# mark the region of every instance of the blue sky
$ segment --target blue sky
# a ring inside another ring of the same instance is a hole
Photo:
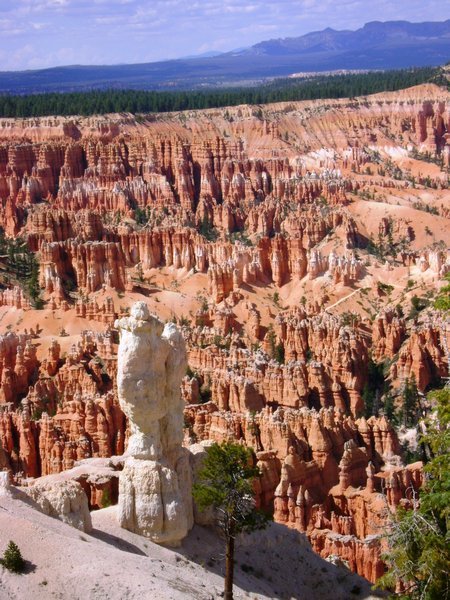
[[[226,51],[272,38],[294,36],[329,27],[337,29],[355,29],[372,20],[388,20],[403,19],[412,21],[441,20],[450,18],[448,0],[274,0],[270,2],[253,0],[0,0],[0,70],[32,69],[71,64],[106,64],[146,62],[216,51]]]

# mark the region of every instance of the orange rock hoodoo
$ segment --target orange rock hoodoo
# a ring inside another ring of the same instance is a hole
[[[36,257],[43,310],[37,312],[27,277],[12,268],[7,246],[0,260],[0,468],[10,468],[17,482],[70,469],[81,459],[123,454],[128,438],[127,422],[119,407],[115,383],[117,340],[113,325],[136,299],[144,299],[163,319],[177,319],[187,343],[189,370],[183,382],[186,441],[238,439],[252,448],[261,473],[254,490],[259,505],[273,511],[275,520],[307,533],[315,550],[324,556],[339,555],[351,568],[374,582],[383,573],[380,538],[387,507],[407,506],[422,480],[420,464],[404,466],[397,433],[383,413],[365,418],[363,397],[371,365],[383,365],[386,378],[395,394],[413,376],[420,393],[448,372],[449,329],[441,314],[425,306],[450,268],[448,226],[448,175],[443,171],[450,156],[448,94],[431,85],[357,100],[320,101],[222,109],[156,116],[137,122],[132,116],[0,121],[0,222],[2,243],[20,235]],[[94,506],[101,506],[101,490],[84,483]],[[436,162],[418,160],[424,152]]]

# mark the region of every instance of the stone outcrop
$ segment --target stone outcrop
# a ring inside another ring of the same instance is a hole
[[[273,413],[268,407],[255,415],[220,411],[211,403],[207,405],[189,406],[186,410],[186,417],[190,422],[190,432],[199,440],[238,440],[253,448],[262,477],[254,485],[258,506],[274,513],[274,520],[307,534],[315,550],[325,557],[335,554],[346,560],[352,569],[374,582],[384,571],[380,535],[385,525],[387,506],[392,510],[410,498],[412,489],[418,491],[423,481],[419,464],[404,468],[396,466],[400,461],[400,447],[396,433],[385,417],[353,420],[337,408],[322,409],[318,412],[306,409],[279,409]]]
[[[31,304],[29,300],[25,295],[22,289],[17,286],[12,287],[14,288],[6,289],[0,292],[0,306],[6,306],[13,307],[17,309],[22,309],[27,310],[31,308]]]
[[[0,496],[10,495],[11,490],[10,478],[10,474],[8,471],[4,470],[0,472]]]
[[[73,467],[75,461],[94,456],[105,457],[123,453],[125,441],[125,418],[119,407],[116,395],[112,389],[112,382],[115,378],[117,361],[113,347],[111,334],[96,334],[84,331],[78,343],[74,345],[63,359],[60,345],[55,339],[49,344],[46,357],[38,362],[31,334],[18,336],[11,333],[0,340],[0,363],[3,367],[1,389],[4,400],[0,407],[0,441],[9,463],[17,478],[53,474]]]
[[[362,410],[361,394],[368,361],[368,349],[366,340],[357,330],[343,325],[340,319],[326,314],[309,318],[301,308],[278,313],[272,335],[267,333],[262,341],[264,352],[254,352],[238,347],[231,347],[229,352],[225,353],[212,345],[214,335],[208,339],[204,327],[198,337],[193,333],[190,339],[189,363],[196,370],[212,380],[212,399],[220,409],[236,411],[259,410],[267,403],[291,408],[312,407],[316,408],[334,406],[358,416]],[[276,349],[282,348],[285,364],[281,364],[272,358]],[[187,403],[193,403],[187,396]]]
[[[115,310],[113,298],[107,296],[101,304],[95,299],[91,300],[80,299],[76,305],[76,314],[81,318],[108,324],[112,326],[117,318],[117,314]]]
[[[174,545],[181,541],[193,524],[189,458],[187,451],[182,448],[183,430],[183,415],[180,385],[187,366],[185,346],[182,336],[173,324],[164,325],[157,317],[150,315],[146,303],[138,302],[132,308],[130,317],[123,318],[116,323],[120,333],[120,341],[118,357],[118,393],[120,405],[129,419],[131,431],[124,468],[120,475],[119,486],[119,521],[122,527],[151,538],[154,542]]]
[[[392,309],[388,309],[377,315],[372,328],[372,341],[373,353],[375,360],[381,360],[384,358],[393,358],[398,351],[406,336],[406,327],[404,319],[400,318],[396,312]]]
[[[43,479],[33,484],[29,488],[24,488],[27,494],[37,505],[44,514],[54,517],[84,532],[89,533],[92,529],[92,525],[87,496],[79,483],[71,480],[47,482]]]
[[[446,350],[444,338],[447,338],[446,342],[448,347],[448,322],[437,314],[426,320],[412,327],[410,335],[399,350],[397,362],[391,368],[393,378],[399,378],[403,380],[407,378],[414,378],[419,390],[424,391],[430,383],[434,382],[438,378],[448,376],[448,354]]]

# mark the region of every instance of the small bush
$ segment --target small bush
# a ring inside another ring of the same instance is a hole
[[[280,364],[285,364],[285,352],[283,344],[281,342],[275,346],[274,359]]]
[[[106,508],[111,507],[113,503],[111,497],[110,492],[108,488],[105,488],[102,495],[101,506],[102,508]]]
[[[200,223],[198,227],[198,232],[207,240],[212,242],[216,241],[219,236],[219,232],[218,231],[209,220],[206,214],[203,219]]]
[[[25,566],[25,562],[17,545],[12,541],[10,541],[5,551],[2,559],[0,559],[0,564],[2,564],[5,568],[14,573],[23,573]]]
[[[389,295],[390,294],[391,294],[394,289],[394,286],[384,283],[379,281],[377,284],[378,291],[381,293]]]
[[[425,309],[430,303],[428,299],[420,297],[419,297],[415,295],[411,298],[411,303],[412,307],[410,311],[409,317],[412,318],[417,318],[417,317],[421,311]]]
[[[444,278],[448,283],[447,285],[441,288],[438,294],[434,303],[434,307],[439,310],[446,311],[450,311],[450,273],[447,273]]]
[[[195,373],[189,365],[188,365],[186,369],[186,375],[189,379],[193,379],[191,378],[195,377]]]

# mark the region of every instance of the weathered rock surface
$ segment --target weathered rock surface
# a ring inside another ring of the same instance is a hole
[[[28,496],[33,499],[43,513],[56,518],[82,531],[89,533],[92,529],[92,525],[87,496],[80,484],[72,480],[47,482],[43,479],[33,484],[29,488],[24,488]]]
[[[130,317],[123,318],[116,323],[120,333],[120,341],[118,355],[118,397],[122,409],[129,419],[131,432],[124,467],[119,480],[119,521],[122,527],[151,538],[155,542],[173,545],[179,543],[193,525],[191,487],[191,476],[188,452],[182,448],[183,430],[183,405],[180,392],[180,385],[187,366],[185,344],[181,334],[173,324],[164,325],[159,319],[149,313],[147,305],[142,301],[133,305]]]
[[[10,473],[7,471],[0,471],[0,496],[5,496],[10,494],[10,487],[11,489],[10,480]]]

